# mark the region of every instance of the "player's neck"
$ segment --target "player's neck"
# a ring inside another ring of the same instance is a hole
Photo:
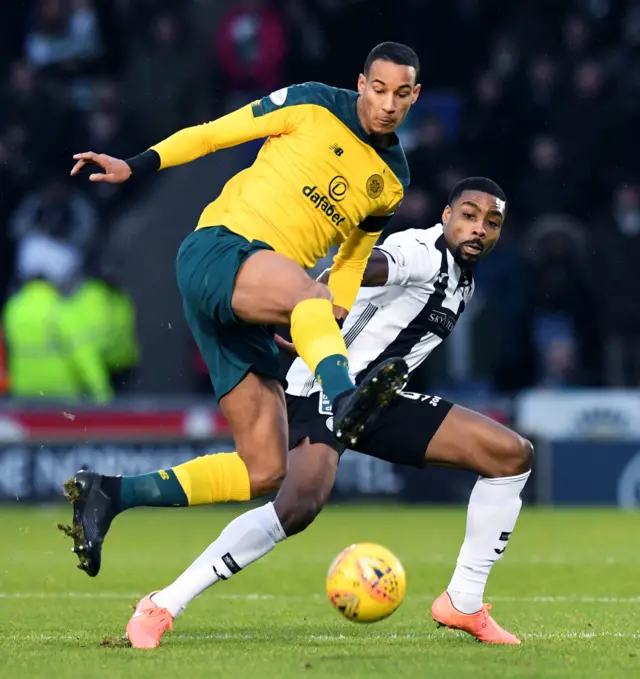
[[[389,148],[397,143],[397,137],[395,133],[381,134],[377,134],[372,131],[364,113],[362,99],[361,95],[356,101],[356,111],[359,122],[363,130],[371,139],[372,145],[384,149]]]

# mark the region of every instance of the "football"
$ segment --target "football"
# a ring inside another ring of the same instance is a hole
[[[326,585],[327,593],[332,604],[345,618],[355,622],[375,622],[385,618],[392,614],[402,602],[406,591],[406,578],[403,566],[396,556],[387,549],[379,545],[370,543],[359,543],[348,547],[338,555],[331,565],[327,576]]]

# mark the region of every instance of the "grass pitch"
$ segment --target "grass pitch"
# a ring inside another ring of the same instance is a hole
[[[600,510],[525,510],[502,561],[495,568],[486,591],[497,620],[524,640],[520,648],[479,645],[466,635],[437,629],[429,615],[430,601],[446,588],[464,532],[465,510],[380,506],[330,507],[306,533],[278,546],[269,556],[227,582],[220,583],[194,602],[156,652],[100,646],[103,638],[121,636],[137,597],[170,582],[243,507],[132,511],[117,519],[107,540],[101,574],[94,580],[77,570],[70,542],[54,528],[57,521],[69,522],[70,508],[36,509],[0,508],[0,677],[6,679],[90,677],[94,679],[179,679],[314,678],[430,677],[436,679],[611,678],[640,676],[640,518],[637,514]],[[348,623],[331,608],[324,593],[324,578],[331,559],[348,544],[358,541],[377,541],[396,552],[407,570],[408,592],[405,602],[390,619],[371,625]]]

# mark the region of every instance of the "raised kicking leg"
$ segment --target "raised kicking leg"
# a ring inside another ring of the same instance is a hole
[[[134,614],[127,626],[127,637],[135,648],[154,648],[158,646],[163,635],[192,600],[217,582],[227,580],[250,564],[266,555],[279,542],[305,529],[317,515],[329,496],[334,480],[338,463],[338,453],[326,444],[309,444],[308,439],[289,454],[287,475],[274,502],[246,512],[229,523],[214,542],[169,586],[144,598],[138,605]]]
[[[391,358],[373,368],[356,388],[350,377],[346,346],[333,312],[332,295],[327,286],[310,278],[301,267],[286,257],[270,251],[260,251],[242,264],[235,284],[233,296],[233,311],[244,322],[277,325],[290,325],[292,339],[298,354],[316,376],[333,408],[336,438],[352,445],[365,433],[380,414],[395,398],[408,379],[408,368],[403,358]]]

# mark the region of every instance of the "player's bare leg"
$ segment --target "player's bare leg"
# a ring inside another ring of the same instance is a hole
[[[126,636],[135,648],[156,648],[165,632],[172,628],[173,622],[193,599],[217,582],[227,580],[245,567],[267,554],[278,542],[305,529],[319,513],[329,496],[337,472],[338,453],[325,444],[310,445],[307,440],[289,454],[287,475],[274,502],[247,512],[233,520],[195,562],[169,586],[142,599],[127,626]],[[256,478],[265,479],[267,486],[277,474],[266,469]]]
[[[298,353],[316,375],[334,409],[336,437],[353,445],[386,406],[397,396],[408,377],[408,369],[403,358],[391,359],[371,370],[366,379],[356,388],[349,376],[346,345],[333,315],[332,296],[327,286],[310,278],[299,265],[288,258],[272,251],[263,250],[254,254],[243,263],[236,278],[232,302],[233,311],[244,322],[271,325],[290,325],[292,337]]]
[[[472,492],[469,503],[465,539],[458,558],[455,571],[448,588],[432,605],[432,616],[439,625],[466,631],[482,641],[490,643],[519,644],[519,639],[499,626],[488,613],[490,606],[483,603],[484,589],[492,567],[502,556],[513,531],[522,505],[521,494],[530,474],[533,456],[533,448],[529,441],[489,418],[461,407],[453,406],[427,447],[425,464],[441,464],[476,471],[480,476]]]
[[[310,444],[308,437],[289,453],[287,475],[274,502],[274,508],[287,537],[290,537],[303,531],[315,520],[327,501],[333,487],[338,467],[339,457],[337,452],[328,445],[320,443]]]
[[[236,441],[237,454],[246,468],[251,497],[257,497],[278,489],[285,475],[288,435],[286,405],[282,386],[279,382],[249,373],[241,383],[221,399],[220,404]],[[225,572],[232,574],[244,567],[243,552],[222,553],[219,560],[212,559],[210,546],[169,588],[145,597],[139,602],[126,628],[126,635],[134,648],[156,648],[166,631],[171,628],[174,619],[189,601],[220,579],[226,579]],[[251,526],[250,537],[263,548],[271,549],[284,535],[276,519],[269,524],[271,504],[256,511],[266,516],[262,522],[258,521]],[[227,476],[200,479],[192,474],[186,483],[237,483],[232,474],[241,474],[242,470],[233,470]]]
[[[278,489],[286,471],[286,457],[288,448],[286,406],[282,385],[277,381],[250,373],[230,392],[221,399],[220,404],[236,440],[237,452],[202,456],[173,468],[131,477],[110,477],[87,471],[80,471],[65,484],[65,490],[73,506],[73,526],[58,526],[75,541],[73,550],[79,558],[79,568],[92,577],[98,574],[101,566],[102,546],[114,518],[125,509],[137,506],[180,506],[210,504],[232,500],[243,501],[258,497]]]

